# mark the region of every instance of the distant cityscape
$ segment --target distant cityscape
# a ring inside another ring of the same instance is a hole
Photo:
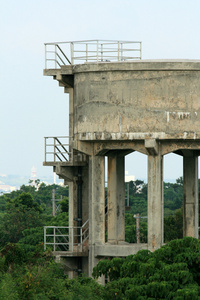
[[[0,194],[8,193],[19,189],[22,185],[27,185],[31,184],[28,182],[31,180],[39,179],[41,183],[42,182],[43,182],[48,185],[49,184],[57,183],[58,184],[64,181],[62,180],[60,180],[54,176],[44,177],[37,178],[36,172],[34,168],[34,173],[32,168],[31,176],[10,175],[6,174],[1,174],[0,172]]]
[[[0,194],[9,193],[13,191],[18,190],[23,185],[30,185],[30,180],[35,181],[33,180],[39,179],[41,183],[42,182],[43,182],[48,185],[54,183],[58,184],[62,184],[64,181],[54,174],[54,178],[53,176],[44,177],[44,176],[38,178],[36,174],[36,169],[33,167],[31,171],[31,175],[29,176],[12,175],[2,174],[0,172]],[[137,178],[136,179],[134,175],[129,175],[127,170],[125,173],[125,182],[135,181],[137,179],[143,180],[146,184],[147,180],[148,179],[144,178]],[[165,179],[165,182],[169,182],[173,183],[177,181],[174,179]]]

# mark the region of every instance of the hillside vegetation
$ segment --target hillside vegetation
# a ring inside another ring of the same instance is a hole
[[[198,240],[190,238],[180,239],[182,235],[182,207],[183,190],[182,177],[175,183],[164,183],[165,209],[165,241],[173,241],[153,253],[146,251],[141,251],[136,255],[125,258],[116,258],[99,262],[93,273],[95,278],[104,275],[110,280],[106,287],[100,286],[95,280],[81,276],[77,279],[69,280],[65,274],[63,267],[59,263],[55,263],[50,251],[43,251],[43,227],[48,225],[61,226],[68,226],[68,187],[61,187],[57,185],[51,185],[39,184],[38,188],[23,185],[19,190],[0,196],[0,299],[123,299],[196,299],[200,296],[199,289],[200,245]],[[130,207],[125,216],[126,232],[126,242],[136,242],[136,220],[133,215],[138,214],[142,217],[147,216],[147,185],[142,181],[129,182],[129,199]],[[63,196],[57,216],[52,217],[52,192],[55,188],[57,199]],[[147,219],[140,218],[140,242],[147,242]],[[179,238],[180,240],[173,240]]]

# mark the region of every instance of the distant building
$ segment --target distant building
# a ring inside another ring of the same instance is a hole
[[[125,171],[125,182],[135,181],[135,176],[133,175],[128,175],[128,171]]]
[[[16,190],[18,189],[14,186],[7,185],[3,184],[0,184],[0,192],[4,193],[11,192],[15,190]]]

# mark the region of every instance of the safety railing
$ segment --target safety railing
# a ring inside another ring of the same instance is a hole
[[[136,60],[142,58],[142,43],[138,41],[119,41],[97,40],[87,40],[85,41],[62,42],[56,43],[45,43],[45,69],[54,69],[61,68],[61,66],[72,64],[72,65],[77,64],[95,62],[93,63],[108,62],[120,62]]]
[[[82,225],[81,229],[82,228],[81,232],[82,236],[82,243],[84,243],[88,240],[89,236],[89,220],[88,220]]]
[[[61,136],[59,137],[46,137],[44,138],[45,146],[44,144],[45,152],[45,162],[68,162],[73,161],[73,152],[71,148],[71,138],[66,136]]]
[[[82,227],[78,227],[52,226],[45,226],[44,229],[44,250],[48,247],[53,251],[57,251],[78,252],[82,252],[84,251],[84,247],[89,237],[89,221],[87,220],[83,225]]]

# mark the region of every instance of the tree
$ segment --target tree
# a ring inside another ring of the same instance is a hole
[[[111,260],[104,260],[100,261],[93,271],[93,276],[97,278],[102,275],[109,276],[110,282],[106,285],[104,299],[199,299],[200,293],[200,241],[194,238],[187,237],[182,239],[171,241],[166,245],[155,251],[153,253],[147,250],[141,250],[135,255],[131,255],[126,258],[115,258]]]
[[[14,207],[19,207],[24,210],[28,209],[32,209],[32,208],[40,213],[42,212],[42,210],[38,203],[35,200],[34,202],[33,196],[29,193],[27,193],[24,192],[18,196],[12,203],[16,206]]]
[[[68,197],[64,197],[60,203],[62,213],[63,212],[68,212],[69,210],[69,201]]]
[[[4,246],[7,242],[14,243],[18,242],[23,236],[23,230],[30,228],[38,227],[44,224],[40,215],[42,212],[42,210],[38,204],[34,200],[30,193],[23,193],[14,199],[8,199],[5,212],[1,219],[0,230],[0,245]]]
[[[0,299],[12,299],[16,300],[27,299],[56,299],[61,300],[67,299],[71,300],[75,299],[79,300],[90,299],[98,300],[103,299],[103,291],[105,289],[91,278],[80,277],[72,280],[68,279],[64,272],[64,266],[55,262],[52,256],[49,252],[44,252],[41,244],[31,253],[26,253],[21,245],[9,244],[1,250],[0,261]]]
[[[165,242],[168,242],[175,239],[179,239],[183,238],[183,212],[182,208],[177,210],[176,210],[175,214],[164,218],[164,238]]]

